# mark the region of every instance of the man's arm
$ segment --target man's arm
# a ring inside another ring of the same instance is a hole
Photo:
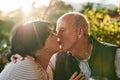
[[[53,77],[53,70],[50,65],[48,65],[47,69],[48,77],[49,75],[49,80],[54,80]]]
[[[14,54],[16,55],[12,55],[10,59],[11,61],[15,63],[17,59],[21,60],[21,62],[24,58],[24,57],[18,54]]]
[[[49,62],[49,66],[54,70],[55,70],[56,61],[56,57],[58,53],[55,53],[51,58]]]
[[[49,77],[49,80],[54,80],[53,77],[53,73],[55,69],[56,57],[57,54],[58,53],[54,54],[51,58],[49,62],[49,64],[47,68],[47,72]]]
[[[116,69],[117,76],[120,80],[120,48],[118,48],[116,52],[116,59],[115,61]]]

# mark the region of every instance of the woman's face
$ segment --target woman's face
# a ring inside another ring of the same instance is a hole
[[[52,34],[50,35],[49,36],[47,40],[46,40],[44,48],[47,49],[48,49],[52,52],[54,53],[60,50],[59,45],[57,41],[57,37],[58,38],[56,35]]]

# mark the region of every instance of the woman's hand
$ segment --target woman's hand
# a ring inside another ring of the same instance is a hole
[[[82,72],[78,74],[78,72],[75,72],[70,78],[69,80],[85,80],[85,76]]]

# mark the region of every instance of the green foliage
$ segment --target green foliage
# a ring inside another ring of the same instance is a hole
[[[115,44],[120,45],[120,21],[116,19],[115,18],[116,15],[112,15],[112,18],[110,14],[109,15],[109,10],[105,8],[103,9],[96,10],[92,9],[91,9],[85,12],[85,14],[89,20],[90,22],[90,33],[98,39],[98,40],[107,42]],[[120,17],[119,15],[116,16]]]
[[[4,54],[6,51],[6,50],[9,46],[10,45],[9,40],[11,30],[14,24],[12,21],[0,21],[0,54]]]
[[[0,73],[4,67],[4,65],[5,65],[7,61],[6,62],[5,54],[9,53],[8,52],[8,51],[10,44],[9,39],[11,30],[14,24],[12,21],[6,21],[8,20],[4,21],[1,20],[0,23]]]
[[[59,17],[65,13],[70,12],[68,11],[73,11],[73,9],[71,5],[67,4],[66,5],[63,1],[59,0],[61,1],[56,1],[50,6],[50,10],[48,10],[46,20],[50,21],[51,23],[55,25],[54,32],[55,32],[56,25],[56,21],[57,21]]]
[[[50,11],[49,9],[47,17],[46,19],[54,24],[56,24],[57,19],[62,15],[65,13],[73,10],[72,6],[64,3],[63,1],[55,1],[54,4],[53,3],[50,7]]]

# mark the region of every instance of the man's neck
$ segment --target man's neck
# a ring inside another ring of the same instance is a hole
[[[72,53],[77,57],[80,59],[89,59],[91,55],[93,46],[91,42],[88,40],[90,39],[87,40],[84,42],[78,45],[78,47],[75,47],[75,48],[71,50],[71,54]]]

